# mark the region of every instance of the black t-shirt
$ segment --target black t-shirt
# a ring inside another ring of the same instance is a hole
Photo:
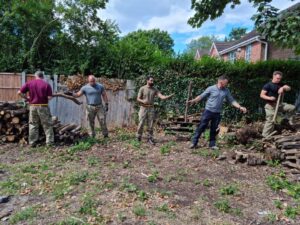
[[[278,90],[284,85],[281,83],[277,83],[269,82],[263,86],[263,90],[267,92],[266,95],[270,97],[272,96],[276,98],[277,100],[278,96]],[[274,102],[272,101],[266,101],[269,102]]]

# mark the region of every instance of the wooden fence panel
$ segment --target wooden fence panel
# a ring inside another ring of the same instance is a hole
[[[17,92],[19,89],[21,85],[21,74],[19,73],[0,73],[0,100],[3,101],[14,101],[18,99],[19,99]]]
[[[134,111],[134,103],[130,100],[134,95],[134,83],[131,81],[127,81],[126,89],[114,92],[110,90],[107,90],[107,93],[109,101],[109,109],[106,121],[109,128],[124,126],[129,126],[136,125],[133,117]],[[62,123],[75,123],[84,127],[88,126],[86,114],[86,100],[85,95],[77,99],[83,103],[82,105],[78,105],[73,102],[69,100],[64,98],[58,97],[53,98],[50,102],[50,107],[52,115],[57,116]],[[98,121],[96,121],[96,127],[99,127]]]
[[[107,89],[107,93],[109,100],[109,110],[107,114],[107,123],[108,127],[129,126],[136,124],[133,119],[134,109],[134,103],[130,101],[134,95],[134,81],[127,81],[126,85],[125,90],[119,90],[115,92]],[[85,95],[78,99],[84,103],[79,106],[73,102],[64,98],[58,97],[52,99],[49,103],[49,105],[52,115],[57,116],[62,123],[75,123],[84,127],[87,127],[86,110],[86,102]],[[34,74],[16,73],[0,73],[0,101],[17,101],[22,99],[17,95],[17,92],[20,88],[24,82],[27,82],[34,79]],[[50,75],[45,75],[45,79],[51,86],[54,92],[58,91],[58,79],[57,75],[52,76],[52,80]],[[96,126],[99,126],[98,122],[96,122]]]

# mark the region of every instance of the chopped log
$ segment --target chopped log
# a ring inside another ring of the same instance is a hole
[[[80,105],[83,103],[81,102],[74,97],[67,95],[66,95],[62,93],[56,93],[51,96],[56,97],[62,97],[70,100],[79,105]]]
[[[282,163],[282,165],[294,168],[300,170],[300,164],[289,162],[291,161],[286,161]]]
[[[9,135],[5,138],[8,138],[6,140],[9,142],[14,142],[16,138],[15,135]]]
[[[300,149],[300,142],[296,142],[298,141],[294,142],[286,142],[282,143],[282,149]]]
[[[10,110],[10,114],[13,116],[17,116],[25,114],[28,114],[29,111],[25,108],[20,108],[22,109]]]
[[[19,124],[20,122],[20,118],[15,116],[15,117],[12,118],[11,121],[12,124]]]
[[[277,144],[281,144],[285,142],[287,142],[300,141],[300,135],[292,135],[294,136],[289,136],[283,137],[275,141]]]
[[[280,151],[287,155],[295,154],[300,153],[300,149],[284,149]]]
[[[6,120],[10,119],[11,118],[11,114],[8,112],[7,111],[4,115],[3,119]]]
[[[73,129],[77,127],[77,125],[73,123],[71,124],[70,124],[66,126],[58,132],[60,133],[58,134],[63,134],[65,132]]]
[[[81,127],[79,124],[78,126],[69,132],[73,133],[77,133],[75,132],[80,131]]]

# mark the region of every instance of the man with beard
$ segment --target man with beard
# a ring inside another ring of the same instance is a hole
[[[141,141],[143,132],[143,128],[146,122],[147,123],[148,130],[147,128],[148,133],[148,143],[152,144],[153,146],[155,143],[153,137],[153,127],[155,116],[154,104],[154,100],[156,96],[161,99],[164,100],[168,99],[174,95],[174,94],[167,96],[161,94],[154,86],[154,79],[152,76],[148,76],[147,79],[147,84],[143,86],[140,88],[138,93],[137,100],[140,104],[139,118],[139,122],[137,131],[136,135],[138,141]]]

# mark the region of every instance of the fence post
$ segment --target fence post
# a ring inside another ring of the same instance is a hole
[[[26,73],[24,70],[21,74],[21,86],[23,86],[26,82]]]

